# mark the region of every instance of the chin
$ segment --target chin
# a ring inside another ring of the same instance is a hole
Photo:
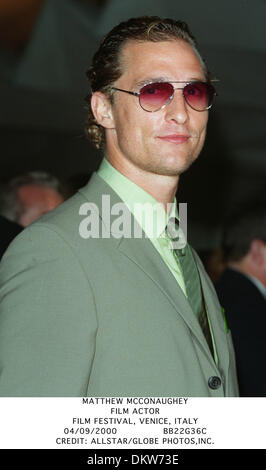
[[[189,158],[187,157],[183,159],[182,157],[177,159],[176,157],[173,157],[172,160],[168,160],[168,165],[164,165],[164,172],[163,174],[171,176],[178,176],[180,175],[190,168],[190,167],[196,159],[190,156]]]
[[[185,166],[187,167],[181,166],[183,167],[173,167],[175,168],[167,167],[162,167],[150,168],[149,171],[151,171],[151,172],[159,175],[176,177],[181,175],[183,173],[188,169],[190,165]]]

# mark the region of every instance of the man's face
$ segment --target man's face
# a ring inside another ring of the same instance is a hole
[[[133,170],[144,173],[174,176],[178,175],[185,171],[198,156],[202,148],[204,142],[208,117],[208,111],[198,112],[189,107],[183,97],[182,90],[176,90],[172,101],[162,109],[154,113],[147,112],[140,107],[138,98],[123,92],[115,91],[114,102],[112,106],[113,126],[106,131],[107,153],[110,162],[117,168],[125,174]],[[138,92],[141,87],[140,83],[155,81],[177,81],[206,80],[200,61],[190,45],[183,41],[174,40],[154,43],[133,41],[126,43],[122,51],[122,62],[124,72],[114,85],[118,88]],[[181,86],[185,84],[175,84],[174,86]]]

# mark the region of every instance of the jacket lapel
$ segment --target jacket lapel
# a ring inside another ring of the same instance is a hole
[[[166,297],[191,330],[201,344],[207,355],[211,357],[207,343],[196,317],[189,304],[182,290],[168,267],[152,244],[149,239],[145,238],[138,239],[128,238],[122,238],[118,246],[119,251],[129,259],[151,279]]]
[[[206,274],[205,270],[200,259],[193,249],[193,251],[198,268],[199,273],[204,297],[205,304],[207,308],[213,331],[217,333],[214,336],[216,347],[219,363],[222,362],[225,372],[227,372],[229,365],[229,355],[224,324],[221,312],[221,307],[218,300],[215,290],[210,280]]]

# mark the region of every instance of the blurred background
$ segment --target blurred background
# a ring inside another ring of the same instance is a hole
[[[26,172],[39,170],[50,172],[62,181],[71,181],[80,186],[86,181],[86,176],[99,167],[102,155],[94,149],[84,135],[85,105],[84,98],[89,91],[85,73],[102,36],[119,22],[132,16],[147,15],[167,16],[186,21],[199,42],[199,48],[215,77],[220,79],[217,89],[218,95],[214,108],[210,112],[208,136],[204,149],[199,159],[181,179],[178,195],[179,202],[188,202],[188,236],[193,246],[203,254],[210,253],[219,246],[222,220],[232,207],[252,200],[265,197],[266,160],[265,155],[266,136],[265,131],[266,101],[265,85],[266,69],[266,0],[185,0],[90,0],[0,0],[0,134],[1,144],[0,183]]]

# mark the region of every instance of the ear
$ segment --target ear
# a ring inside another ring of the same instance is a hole
[[[109,100],[106,95],[101,92],[96,91],[98,92],[93,93],[92,97],[91,98],[91,108],[93,112],[95,118],[98,123],[99,124],[105,128],[110,128],[108,129],[114,128],[114,123],[113,119],[112,106]]]

